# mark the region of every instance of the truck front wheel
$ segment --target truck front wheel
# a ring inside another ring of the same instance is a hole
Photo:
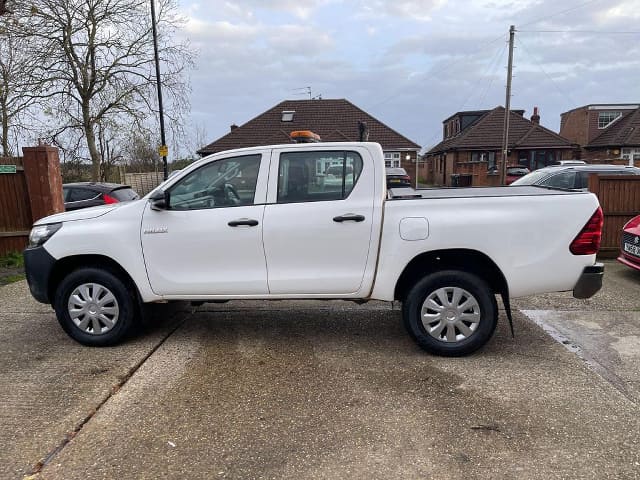
[[[497,323],[497,302],[487,283],[477,276],[466,272],[451,270],[447,270],[431,274],[418,281],[410,290],[403,304],[403,318],[406,329],[422,349],[434,354],[444,356],[461,356],[471,353],[486,344],[493,334]]]
[[[124,284],[120,278],[110,271],[93,267],[77,269],[65,277],[57,288],[54,301],[54,307],[58,321],[67,334],[80,343],[89,346],[106,346],[118,343],[130,332],[135,321],[136,305],[133,289]]]

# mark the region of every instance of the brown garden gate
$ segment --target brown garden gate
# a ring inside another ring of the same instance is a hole
[[[640,214],[640,176],[621,175],[599,176],[594,174],[589,177],[589,190],[598,196],[604,215],[604,221],[602,241],[599,256],[606,257],[616,257],[619,251],[621,230],[624,224],[633,217]]]
[[[43,145],[36,147],[27,147],[23,149],[24,153],[23,159],[0,157],[0,256],[13,251],[21,251],[28,245],[28,236],[33,222],[45,216],[55,213],[64,211],[64,203],[62,197],[62,183],[59,166],[58,152],[56,148]]]
[[[24,170],[21,158],[0,158],[0,256],[12,251],[21,251],[26,246],[29,233],[32,223],[32,215]]]

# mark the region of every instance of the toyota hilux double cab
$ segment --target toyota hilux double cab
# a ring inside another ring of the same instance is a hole
[[[601,288],[603,266],[595,258],[600,242],[602,214],[596,197],[590,193],[533,186],[412,190],[396,196],[386,186],[384,157],[380,144],[365,142],[291,144],[246,148],[208,155],[177,173],[142,199],[53,215],[37,221],[30,234],[30,245],[24,252],[28,284],[35,299],[53,306],[61,327],[79,343],[94,346],[112,345],[124,340],[140,317],[144,303],[173,301],[212,302],[239,299],[340,299],[361,302],[377,300],[402,302],[403,325],[421,348],[438,355],[465,355],[483,346],[493,334],[498,318],[497,296],[503,300],[510,320],[509,298],[546,292],[571,291],[577,298],[589,298]]]

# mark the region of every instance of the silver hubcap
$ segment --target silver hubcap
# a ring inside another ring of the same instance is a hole
[[[77,327],[86,333],[94,335],[104,334],[112,329],[118,321],[119,310],[117,300],[111,291],[104,286],[94,283],[87,283],[80,285],[74,289],[69,298],[68,303],[68,311],[71,319]]]
[[[422,323],[427,333],[438,340],[449,343],[459,342],[468,338],[475,332],[479,324],[481,317],[480,307],[475,297],[465,290],[457,287],[445,287],[437,290],[428,295],[422,305],[421,316]]]

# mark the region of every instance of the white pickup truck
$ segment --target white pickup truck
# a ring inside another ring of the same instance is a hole
[[[463,355],[478,349],[491,338],[498,320],[496,295],[501,295],[510,318],[509,298],[553,291],[572,291],[577,298],[589,298],[602,287],[603,266],[595,261],[601,234],[602,214],[596,197],[590,193],[537,187],[479,188],[408,190],[397,198],[386,189],[384,155],[377,143],[346,142],[265,146],[228,151],[205,157],[171,177],[143,199],[53,215],[39,220],[32,229],[29,246],[24,252],[27,278],[32,294],[40,302],[51,304],[64,331],[85,345],[109,345],[121,341],[135,324],[145,303],[187,300],[198,302],[244,299],[341,299],[361,302],[373,299],[402,302],[404,325],[422,349],[441,355]]]

